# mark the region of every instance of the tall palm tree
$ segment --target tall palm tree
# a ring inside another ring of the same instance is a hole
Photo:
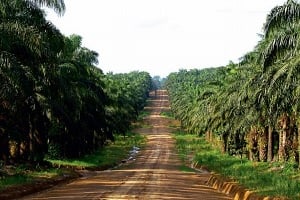
[[[96,148],[98,140],[102,140],[104,133],[102,131],[106,128],[105,121],[104,105],[106,100],[106,96],[103,90],[102,71],[94,66],[97,61],[98,53],[81,46],[81,37],[77,35],[72,35],[69,37],[64,38],[64,47],[61,52],[57,55],[58,64],[51,72],[48,82],[49,93],[47,102],[49,110],[47,115],[51,122],[50,133],[49,137],[51,153],[55,151],[56,156],[76,157],[92,151]]]
[[[23,146],[27,146],[24,151],[30,151],[32,155],[30,159],[35,160],[41,160],[45,151],[45,135],[46,125],[44,119],[45,117],[43,109],[43,90],[45,83],[46,68],[53,63],[55,56],[60,50],[62,46],[62,36],[58,30],[49,22],[44,18],[44,12],[40,9],[39,4],[29,1],[21,1],[16,0],[12,1],[0,1],[0,13],[1,17],[0,24],[0,66],[0,74],[4,77],[1,84],[8,87],[1,87],[1,97],[0,102],[9,102],[4,115],[11,113],[9,119],[6,115],[6,122],[12,121],[16,122],[18,128],[12,132],[7,130],[4,132],[18,133],[22,132],[23,142],[20,136],[17,142],[20,144],[26,141]],[[17,94],[19,98],[12,98]],[[17,120],[13,118],[22,119]]]
[[[299,97],[296,92],[299,84],[299,66],[299,46],[300,38],[298,33],[300,21],[300,4],[293,0],[288,0],[284,5],[275,7],[268,16],[264,28],[264,36],[263,40],[259,45],[261,54],[260,59],[260,63],[262,63],[263,75],[262,81],[264,82],[268,89],[264,91],[264,95],[269,101],[269,110],[271,110],[273,115],[276,113],[278,118],[280,117],[282,121],[280,135],[279,156],[281,160],[286,160],[288,151],[286,141],[287,136],[290,134],[288,130],[288,123],[291,116],[299,112],[295,106]]]

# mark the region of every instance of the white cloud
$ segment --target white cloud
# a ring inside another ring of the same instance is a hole
[[[285,0],[212,0],[208,1],[202,0],[84,0],[65,1],[67,8],[66,14],[61,18],[56,17],[53,13],[49,12],[49,18],[64,34],[69,35],[75,33],[83,36],[83,45],[99,53],[99,67],[106,72],[111,71],[116,72],[128,72],[134,70],[147,71],[154,75],[167,76],[170,72],[177,71],[181,68],[215,67],[228,64],[230,60],[236,61],[255,46],[258,40],[257,33],[261,33],[261,29],[267,14],[274,6],[282,4]]]

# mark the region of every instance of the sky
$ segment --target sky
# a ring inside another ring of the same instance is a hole
[[[240,58],[248,52],[252,51],[260,39],[260,35],[267,15],[271,9],[278,5],[282,5],[287,0],[83,0],[65,0],[66,12],[62,17],[47,9],[47,18],[65,35],[77,34],[83,37],[83,46],[99,53],[99,62],[98,67],[102,69],[104,73],[126,73],[132,71],[144,71],[149,72],[151,76],[157,76],[166,77],[169,73],[184,69],[203,68],[225,66],[231,61],[238,62]]]

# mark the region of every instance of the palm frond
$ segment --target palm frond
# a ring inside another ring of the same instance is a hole
[[[300,19],[300,4],[298,3],[294,0],[288,0],[286,3],[281,6],[277,6],[271,10],[270,14],[268,15],[265,23],[263,28],[266,36],[268,37],[269,35],[270,34],[276,30],[277,30],[283,26],[286,26],[286,24],[291,24]]]
[[[25,0],[23,1],[32,2],[36,4],[41,7],[45,6],[50,8],[57,12],[57,14],[62,15],[63,15],[66,9],[65,5],[64,0]]]

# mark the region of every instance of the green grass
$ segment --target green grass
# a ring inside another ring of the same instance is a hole
[[[183,160],[187,159],[189,155],[193,154],[193,161],[197,163],[201,166],[204,166],[213,171],[226,177],[231,178],[247,188],[265,196],[287,197],[291,199],[299,199],[300,183],[299,171],[295,169],[293,164],[287,163],[265,163],[251,162],[246,159],[241,160],[240,158],[222,154],[217,150],[215,149],[202,138],[193,135],[181,133],[175,133],[174,136],[176,139],[176,145],[180,155]]]
[[[58,176],[60,176],[67,173],[71,173],[70,172],[63,169],[53,168],[46,168],[48,169],[44,169],[33,171],[31,171],[29,175],[33,178],[37,177],[40,178],[52,178]]]
[[[140,112],[138,118],[138,120],[142,120],[146,117],[150,115],[150,111],[146,111],[144,110]]]
[[[46,169],[38,168],[34,169],[22,166],[19,166],[14,168],[8,169],[9,173],[7,173],[1,177],[0,178],[0,191],[10,186],[15,186],[30,183],[36,181],[34,180],[43,179],[47,179],[59,176],[63,174],[66,174],[71,172],[62,169],[50,168]]]
[[[93,154],[85,156],[79,159],[59,160],[48,160],[55,166],[63,168],[40,168],[39,167],[32,169],[30,169],[24,166],[20,166],[10,169],[9,168],[9,173],[5,173],[2,177],[0,175],[0,191],[10,186],[15,186],[33,182],[39,179],[47,179],[67,174],[73,172],[64,168],[66,166],[70,167],[71,166],[75,168],[89,168],[102,169],[114,166],[122,160],[128,157],[129,151],[134,146],[140,147],[144,145],[146,141],[145,137],[135,133],[127,133],[126,137],[119,135],[116,136],[116,141],[104,147],[100,150]]]
[[[188,167],[184,165],[180,165],[182,166],[179,166],[179,170],[183,172],[196,172],[196,170],[192,168]]]
[[[9,186],[14,185],[18,185],[26,183],[28,183],[32,182],[32,177],[28,176],[29,175],[16,174],[16,175],[1,177],[0,180],[0,192],[3,189],[7,188]]]
[[[174,116],[172,112],[170,111],[164,111],[160,113],[160,115],[168,118],[174,118]]]
[[[149,111],[144,110],[140,112],[138,117],[136,121],[131,124],[131,128],[133,129],[142,128],[151,128],[151,126],[147,124],[144,120],[146,117],[150,115],[150,111]]]
[[[102,169],[115,166],[122,160],[128,157],[128,154],[134,145],[135,146],[141,147],[146,141],[145,137],[135,133],[127,133],[125,137],[120,135],[115,136],[116,141],[104,147],[100,150],[91,155],[87,155],[81,158],[77,159],[55,160],[47,160],[56,166],[71,166],[77,168],[93,168]]]

